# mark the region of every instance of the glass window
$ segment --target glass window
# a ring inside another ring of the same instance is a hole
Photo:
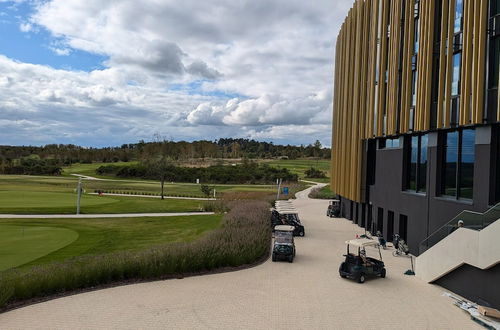
[[[443,178],[444,182],[444,187],[443,194],[450,196],[456,196],[457,167],[458,155],[458,131],[446,133],[444,159],[443,163],[444,167],[444,174]]]
[[[474,168],[475,156],[475,130],[464,130],[462,136],[461,151],[460,174],[460,197],[465,198],[472,199],[473,185]]]
[[[408,189],[415,191],[417,190],[417,175],[418,153],[418,136],[413,136],[411,139],[411,154],[410,159],[409,178],[409,182]]]
[[[443,171],[442,194],[448,196],[452,196],[456,198],[464,198],[473,199],[473,183],[475,156],[475,129],[465,129],[467,130],[447,132],[445,135],[445,140],[443,156]]]
[[[415,19],[414,27],[415,25],[414,37],[415,41],[414,46],[414,52],[415,54],[418,53],[419,49],[419,31],[420,21],[417,17],[417,19]]]
[[[416,92],[417,76],[418,74],[416,70],[414,71],[412,71],[412,106],[416,106]]]
[[[453,61],[452,82],[452,87],[451,85],[452,92],[452,96],[457,96],[459,95],[459,91],[460,71],[461,57],[461,53],[458,53],[453,55]]]
[[[456,33],[461,31],[462,30],[462,26],[463,6],[463,0],[456,0],[455,14],[455,18],[454,31]]]
[[[427,153],[428,141],[428,137],[429,136],[425,135],[420,137],[420,156],[418,174],[418,190],[424,192],[426,191],[426,181],[427,175],[426,177],[427,169]]]
[[[498,88],[499,76],[498,78],[499,73],[500,51],[500,37],[495,38],[497,39],[492,39],[490,45],[490,50],[489,73],[489,89]]]
[[[496,14],[500,14],[500,0],[491,0],[491,8],[490,13],[491,17],[495,16]]]
[[[418,192],[426,192],[427,164],[427,157],[428,135],[414,135],[408,141],[409,143],[407,157],[408,162],[406,167],[407,171],[406,185],[406,189]]]
[[[390,148],[399,148],[400,146],[399,138],[394,138],[392,139],[388,139],[388,143]]]

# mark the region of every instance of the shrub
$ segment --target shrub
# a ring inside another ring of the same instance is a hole
[[[331,191],[329,186],[328,185],[321,188],[313,188],[310,192],[308,196],[310,197],[308,198],[321,199],[334,199],[337,197],[335,192]]]
[[[93,256],[82,256],[55,263],[32,267],[28,269],[13,269],[0,273],[0,307],[10,303],[101,285],[127,280],[159,279],[171,276],[210,271],[222,267],[234,267],[255,262],[269,253],[271,235],[269,223],[269,207],[267,203],[260,201],[233,202],[230,212],[224,215],[220,228],[213,230],[196,241],[173,243],[159,246],[136,252],[132,251],[125,251]]]
[[[311,168],[305,171],[305,174],[306,178],[326,178],[326,173],[313,167],[311,167]]]

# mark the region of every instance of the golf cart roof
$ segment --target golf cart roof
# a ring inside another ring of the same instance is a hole
[[[275,231],[289,231],[293,232],[295,228],[294,226],[284,225],[278,225],[274,227]]]
[[[277,210],[279,213],[284,215],[289,214],[298,214],[298,211],[293,209],[279,209],[281,208],[277,209]]]
[[[290,202],[282,203],[277,202],[275,203],[276,207],[285,206],[293,207],[293,203]]]
[[[331,200],[332,203],[336,203],[340,202],[340,200],[336,199]]]
[[[347,241],[346,242],[347,245],[350,245],[360,247],[375,246],[375,247],[379,245],[378,241],[376,240],[375,240],[363,238],[359,239],[355,239]]]

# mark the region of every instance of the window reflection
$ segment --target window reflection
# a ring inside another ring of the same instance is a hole
[[[456,196],[457,167],[458,155],[458,130],[453,132],[448,132],[446,135],[445,149],[444,170],[444,189],[443,194],[450,196]]]
[[[461,53],[458,53],[453,55],[453,64],[452,79],[452,83],[451,87],[452,91],[452,96],[458,96],[459,94],[459,89],[460,73],[461,57]]]
[[[427,153],[428,141],[428,137],[429,136],[425,135],[420,137],[420,156],[418,174],[418,190],[424,192],[426,191],[426,184],[427,162]]]
[[[455,15],[454,32],[456,33],[461,31],[462,30],[462,26],[463,6],[463,0],[456,0]]]
[[[449,132],[445,134],[445,142],[443,156],[443,179],[442,194],[448,196],[452,196],[456,198],[462,198],[473,199],[473,185],[475,154],[475,129],[465,129],[467,130]]]
[[[474,168],[475,156],[475,130],[464,130],[462,137],[461,153],[460,176],[460,197],[472,199],[473,185]]]

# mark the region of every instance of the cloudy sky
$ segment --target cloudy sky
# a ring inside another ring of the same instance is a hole
[[[278,143],[309,144],[318,139],[325,145],[330,145],[333,60],[335,37],[353,0],[140,0],[0,0],[0,145],[71,143],[88,146],[109,146],[152,139],[155,134],[171,140],[215,139],[222,137],[242,137]]]

